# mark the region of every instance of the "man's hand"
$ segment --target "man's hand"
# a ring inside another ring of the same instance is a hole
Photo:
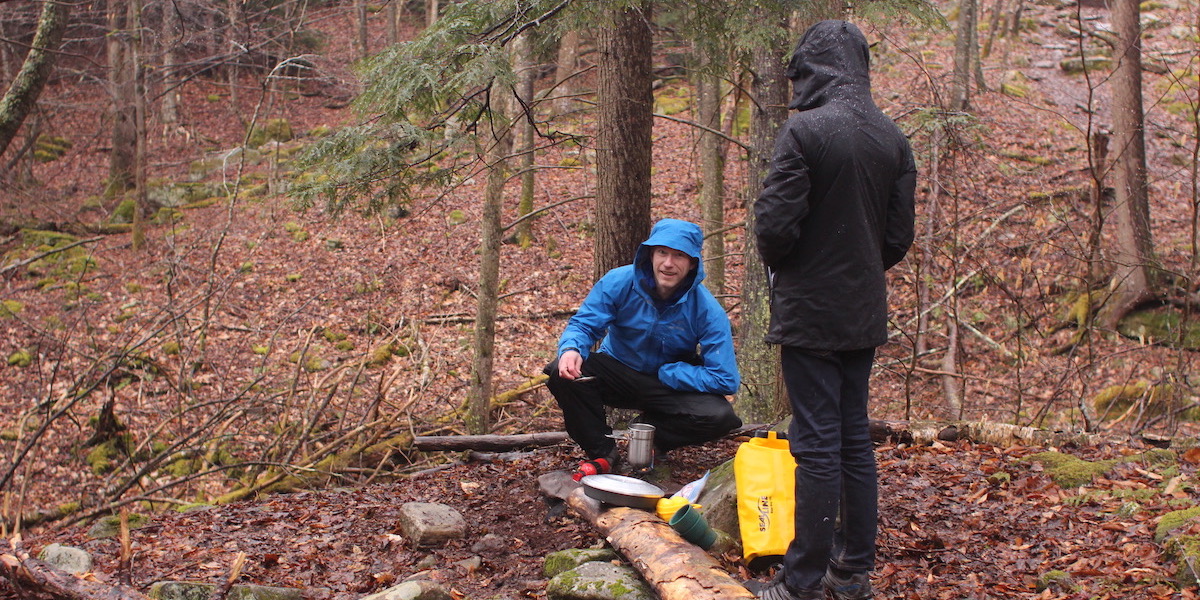
[[[559,374],[563,379],[574,380],[582,374],[583,359],[580,353],[575,350],[566,350],[559,358],[558,362]]]

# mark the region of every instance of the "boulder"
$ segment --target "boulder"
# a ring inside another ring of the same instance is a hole
[[[92,569],[93,559],[89,553],[79,548],[54,543],[47,546],[39,553],[38,559],[61,571],[77,575],[88,572]]]
[[[617,565],[607,562],[599,562],[591,561],[557,575],[547,584],[547,596],[553,600],[654,600],[656,596],[651,588],[641,579],[636,571],[630,567]]]
[[[460,539],[465,535],[466,523],[462,515],[449,506],[437,503],[409,502],[401,506],[399,526],[402,535],[418,547],[430,547],[441,546],[452,540]]]
[[[425,580],[407,581],[382,591],[364,597],[359,600],[451,600],[452,596],[444,589],[435,583]]]

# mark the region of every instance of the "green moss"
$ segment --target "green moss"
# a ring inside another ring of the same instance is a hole
[[[121,201],[114,210],[108,221],[115,223],[132,223],[136,206],[136,201],[130,197]]]
[[[248,273],[253,271],[254,267],[254,262],[247,261],[241,264],[239,268],[239,272],[244,273]]]
[[[252,348],[252,352],[257,355],[266,355],[270,353],[270,347],[266,345],[254,345]]]
[[[290,273],[285,276],[285,280],[290,283],[298,282],[302,280],[302,275],[298,273]]]
[[[24,304],[15,300],[5,300],[0,302],[0,319],[5,318],[12,318],[24,310]]]
[[[164,354],[172,356],[179,354],[181,349],[180,344],[176,341],[167,341],[162,346],[162,350]]]
[[[349,340],[343,340],[336,343],[334,347],[338,350],[343,352],[347,352],[351,351],[355,348],[355,344]]]
[[[115,438],[97,445],[87,454],[86,461],[93,473],[97,475],[102,475],[112,471],[115,466],[115,462],[123,453],[119,444],[119,438]]]
[[[1195,519],[1200,518],[1200,507],[1190,507],[1190,508],[1166,513],[1160,519],[1155,531],[1155,540],[1161,542],[1167,538],[1171,532],[1182,527]]]
[[[1173,307],[1155,307],[1135,311],[1122,318],[1117,327],[1119,333],[1127,337],[1147,343],[1158,343],[1173,347],[1194,350],[1200,349],[1200,320],[1193,317],[1185,319],[1179,310]]]
[[[348,333],[343,332],[328,328],[325,328],[320,335],[327,341],[332,342],[336,342],[344,340],[348,338]]]
[[[1092,402],[1095,413],[1108,420],[1120,418],[1133,407],[1144,415],[1153,416],[1175,411],[1188,400],[1179,388],[1170,384],[1153,384],[1143,381],[1130,384],[1111,386],[1102,390],[1093,397]]]
[[[7,359],[7,364],[11,366],[22,368],[30,366],[32,364],[34,356],[29,350],[24,349],[20,349],[9,355]]]
[[[1053,570],[1039,576],[1036,588],[1039,593],[1048,590],[1069,593],[1077,592],[1080,588],[1068,572],[1059,570]]]
[[[258,126],[253,127],[248,136],[247,145],[252,148],[256,148],[264,144],[269,141],[275,141],[284,142],[291,141],[294,137],[293,130],[289,121],[286,119],[270,119]]]
[[[1108,471],[1117,461],[1111,461],[1088,462],[1071,455],[1058,452],[1049,451],[1032,455],[1023,459],[1032,462],[1039,462],[1044,465],[1053,481],[1061,487],[1066,489],[1075,488],[1090,483],[1095,477]]]
[[[372,349],[367,359],[367,364],[374,367],[381,366],[389,362],[393,354],[393,348],[392,344],[388,343],[376,347]]]
[[[97,539],[115,537],[120,533],[120,517],[116,515],[111,515],[99,519],[89,530],[88,535]],[[136,513],[130,513],[127,518],[130,529],[135,529],[144,526],[149,522],[149,518],[143,515]]]
[[[454,209],[449,212],[447,216],[449,222],[453,225],[458,225],[462,224],[466,222],[466,218],[464,212],[458,209]]]

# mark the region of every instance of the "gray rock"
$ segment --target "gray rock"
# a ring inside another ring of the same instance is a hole
[[[607,548],[600,549],[570,549],[554,552],[546,556],[544,560],[543,573],[545,577],[552,578],[559,574],[577,567],[588,562],[610,562],[618,560],[618,555],[614,550]]]
[[[452,540],[461,538],[465,535],[466,523],[462,515],[452,508],[442,504],[418,502],[409,502],[401,506],[399,524],[402,534],[417,547],[441,546]]]
[[[553,600],[654,600],[656,596],[652,589],[640,578],[634,569],[605,562],[587,562],[574,569],[563,572],[551,579],[547,586],[547,596]]]
[[[93,560],[89,553],[79,548],[64,546],[56,543],[45,546],[38,555],[38,559],[62,571],[73,574],[82,574],[92,570]]]
[[[422,580],[415,580],[402,583],[377,593],[366,596],[359,600],[451,600],[452,596],[440,586],[433,582]]]
[[[212,584],[195,582],[163,581],[152,585],[147,595],[151,598],[157,600],[207,600],[212,593],[216,586]],[[228,600],[302,600],[305,596],[305,590],[294,588],[270,587],[266,586],[235,584],[230,590],[227,596]]]

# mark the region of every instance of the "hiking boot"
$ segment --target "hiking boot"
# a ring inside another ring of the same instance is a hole
[[[831,594],[835,600],[869,600],[873,595],[870,579],[868,573],[853,573],[843,577],[836,574],[832,570],[828,570],[822,579],[822,583]]]
[[[773,576],[772,580],[765,584],[757,581],[746,582],[745,587],[759,598],[765,600],[825,600],[825,590],[820,588],[813,590],[792,591],[785,584],[783,578],[783,570],[781,569]]]
[[[619,462],[619,452],[615,447],[607,456],[590,459],[581,463],[573,474],[572,479],[579,482],[583,477],[588,475],[607,474],[616,472]]]

